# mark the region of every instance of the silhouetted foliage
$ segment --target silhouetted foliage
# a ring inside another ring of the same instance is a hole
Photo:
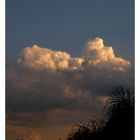
[[[88,120],[90,121],[86,124],[85,124],[81,122],[80,124],[76,125],[78,128],[70,133],[67,139],[68,140],[104,140],[102,139],[111,140],[134,140],[134,93],[129,91],[130,90],[125,90],[121,87],[119,88],[115,88],[112,95],[111,95],[104,108],[104,112],[105,114],[104,119],[98,120],[92,119],[94,120]]]
[[[68,140],[87,140],[92,138],[96,138],[101,130],[104,126],[105,123],[104,120],[98,120],[92,119],[94,120],[88,120],[90,121],[86,124],[85,124],[81,122],[78,124],[76,124],[77,128],[78,129],[73,130],[71,134],[69,135]]]

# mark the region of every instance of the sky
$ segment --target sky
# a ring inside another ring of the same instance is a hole
[[[8,60],[12,58],[14,59],[17,55],[24,47],[34,45],[32,44],[37,44],[42,46],[51,48],[55,50],[63,50],[75,56],[80,55],[84,46],[86,41],[93,38],[98,37],[105,38],[107,45],[112,44],[117,54],[125,57],[130,60],[133,59],[133,55],[134,41],[133,37],[134,35],[133,27],[134,21],[134,7],[133,0],[105,0],[79,0],[75,1],[73,0],[69,1],[63,0],[55,1],[57,0],[26,0],[22,1],[14,0],[6,0],[6,26],[7,24],[6,36],[7,56]]]
[[[22,1],[14,0],[12,1],[8,0],[6,2],[6,56],[7,60],[6,77],[6,86],[7,124],[7,140],[14,139],[18,137],[25,137],[26,139],[43,140],[55,140],[60,138],[64,139],[72,128],[72,126],[80,120],[85,121],[94,116],[99,117],[106,100],[109,98],[110,94],[115,86],[122,86],[125,88],[133,89],[133,84],[134,75],[133,71],[134,51],[134,15],[134,4],[132,0],[105,0],[79,0],[75,1],[53,0],[27,0]]]

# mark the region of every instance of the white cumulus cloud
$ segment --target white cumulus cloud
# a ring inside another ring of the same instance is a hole
[[[110,46],[104,46],[103,39],[99,38],[96,38],[87,42],[87,46],[84,49],[83,56],[78,58],[71,57],[71,55],[65,52],[61,51],[55,51],[50,49],[39,47],[41,46],[33,45],[32,47],[28,47],[23,50],[21,55],[19,59],[18,58],[18,63],[21,63],[25,65],[33,68],[39,70],[64,70],[81,69],[86,67],[99,66],[103,67],[105,66],[114,69],[112,70],[124,71],[131,63],[128,61],[120,57],[116,57],[114,53],[113,48]]]
[[[84,52],[85,64],[89,66],[101,65],[103,66],[107,65],[105,66],[110,66],[115,70],[123,70],[121,71],[125,70],[125,68],[131,64],[130,62],[120,57],[116,57],[114,53],[113,48],[110,46],[104,46],[103,39],[99,38],[94,38],[96,39],[90,40],[91,41],[87,42],[87,45],[85,49],[84,48]]]
[[[68,60],[70,59],[70,55],[64,52],[60,51],[54,51],[50,49],[39,47],[41,46],[33,45],[32,47],[28,47],[24,49],[22,53],[20,58],[18,60],[19,63],[22,63],[26,65],[39,70],[40,69],[50,69],[54,70],[58,69],[62,70],[67,68],[68,66]]]

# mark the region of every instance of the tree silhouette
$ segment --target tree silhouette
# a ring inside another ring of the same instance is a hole
[[[114,139],[119,140],[117,139],[128,140],[133,140],[134,138],[134,94],[132,93],[128,90],[125,91],[122,87],[118,88],[115,88],[111,97],[108,101],[105,107],[105,111],[106,119],[107,120],[106,124],[104,128],[105,133],[109,139]],[[111,131],[111,136],[110,134]]]
[[[68,136],[68,140],[89,140],[94,138],[95,139],[99,137],[99,134],[103,127],[105,123],[104,120],[90,119],[92,120],[89,120],[87,124],[85,124],[81,122],[78,124],[76,124],[77,128],[78,129],[74,129],[70,135]]]
[[[94,120],[88,120],[90,121],[86,124],[85,124],[81,122],[80,124],[76,125],[78,128],[70,133],[67,139],[68,140],[104,140],[102,139],[111,140],[134,140],[134,93],[129,91],[130,90],[125,90],[121,87],[119,88],[115,88],[111,96],[107,102],[104,108],[104,119],[98,120],[92,119]]]

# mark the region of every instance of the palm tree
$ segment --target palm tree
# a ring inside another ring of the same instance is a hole
[[[100,120],[93,119],[91,120],[86,124],[79,122],[81,123],[75,126],[78,126],[78,129],[72,131],[72,133],[70,133],[67,139],[68,140],[104,140],[102,139],[111,140],[134,140],[134,93],[129,91],[130,90],[125,90],[121,87],[119,88],[115,88],[112,94],[106,104],[104,108],[105,118]]]
[[[106,105],[105,108],[106,124],[104,128],[104,132],[108,138],[108,139],[121,140],[133,140],[134,138],[134,93],[129,91],[130,90],[125,90],[121,87],[119,88],[115,88],[112,95],[109,100],[108,100]]]

